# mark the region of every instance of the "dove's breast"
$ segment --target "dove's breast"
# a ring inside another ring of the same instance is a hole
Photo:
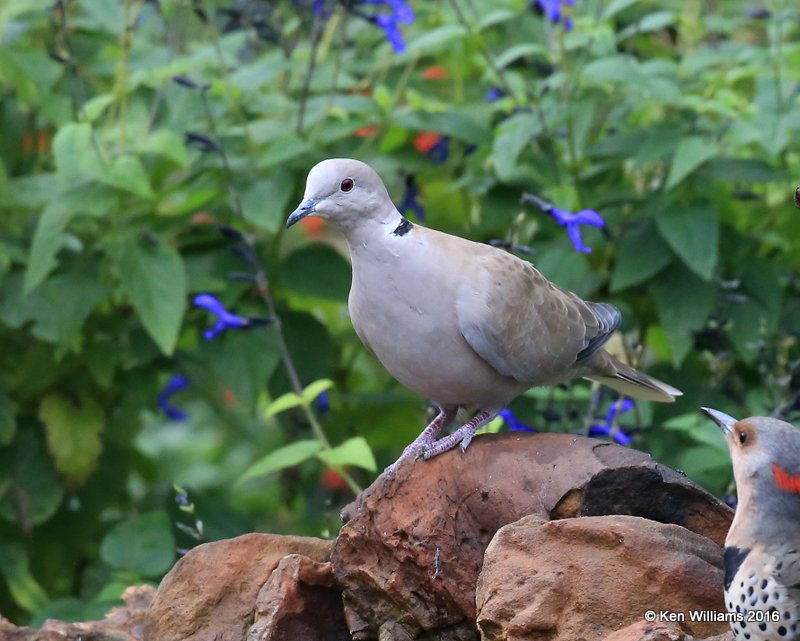
[[[469,346],[459,329],[456,316],[457,285],[453,282],[455,272],[461,279],[469,265],[453,264],[452,255],[442,251],[441,243],[428,243],[430,230],[417,227],[401,237],[388,236],[352,249],[353,277],[349,300],[351,321],[359,338],[397,380],[410,389],[442,405],[476,405],[500,408],[527,387],[513,379],[499,374]]]

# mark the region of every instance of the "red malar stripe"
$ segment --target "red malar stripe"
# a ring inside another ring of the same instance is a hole
[[[792,475],[781,468],[777,463],[772,463],[772,470],[776,485],[779,489],[790,492],[800,494],[800,475]]]

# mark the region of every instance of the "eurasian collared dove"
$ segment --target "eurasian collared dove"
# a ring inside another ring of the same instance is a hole
[[[287,220],[287,228],[306,216],[319,216],[344,233],[351,254],[352,270],[349,310],[354,329],[365,346],[399,382],[434,402],[440,413],[405,450],[397,462],[421,454],[427,459],[459,445],[466,450],[476,430],[493,419],[509,402],[530,387],[558,384],[580,376],[597,381],[631,397],[670,403],[682,392],[615,359],[601,347],[622,321],[620,311],[610,304],[586,302],[548,281],[531,264],[503,250],[430,229],[406,220],[395,208],[379,175],[365,163],[349,159],[328,159],[317,164],[308,175],[303,201]],[[459,407],[478,409],[473,419],[438,441],[438,433],[455,419]]]

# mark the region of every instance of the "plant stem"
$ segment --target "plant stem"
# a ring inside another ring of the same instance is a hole
[[[256,284],[258,292],[268,311],[276,338],[281,359],[288,375],[293,392],[302,396],[303,387],[284,335],[280,318],[277,313],[270,291],[268,278],[262,264],[258,261],[256,271]],[[244,214],[239,194],[234,184],[234,177],[227,154],[219,136],[214,117],[207,99],[206,90],[200,90],[203,107],[211,132],[219,150],[227,180],[228,190],[234,212],[240,219],[245,220]],[[333,449],[322,427],[310,406],[304,403],[301,407],[314,435],[327,450]],[[337,471],[356,495],[363,489],[344,468],[338,468]],[[251,236],[243,235],[243,241],[255,258],[255,242]]]

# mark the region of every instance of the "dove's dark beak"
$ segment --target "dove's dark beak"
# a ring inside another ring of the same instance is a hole
[[[736,419],[720,411],[704,407],[700,407],[701,411],[718,425],[724,433],[726,437],[732,435],[732,427],[737,421]]]
[[[286,227],[289,228],[303,218],[313,213],[315,206],[320,202],[316,199],[309,198],[301,203],[296,210],[291,213],[286,222]]]

